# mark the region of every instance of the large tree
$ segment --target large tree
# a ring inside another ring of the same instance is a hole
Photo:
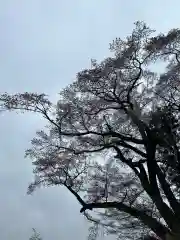
[[[10,95],[6,93],[1,95],[1,106],[5,109],[13,109],[38,112],[48,121],[48,126],[43,130],[37,132],[37,136],[32,141],[32,148],[26,151],[26,156],[31,159],[34,166],[35,181],[28,187],[28,193],[32,193],[36,187],[42,186],[61,185],[71,192],[80,204],[82,213],[95,224],[90,234],[90,238],[95,238],[99,224],[109,233],[114,233],[121,239],[135,239],[146,236],[146,239],[180,239],[180,206],[179,197],[180,175],[180,139],[179,135],[180,127],[179,121],[180,107],[180,83],[179,79],[180,69],[179,55],[180,49],[180,29],[173,29],[166,34],[154,35],[154,31],[142,22],[137,22],[131,35],[124,40],[118,38],[109,46],[113,56],[99,63],[93,60],[91,69],[86,69],[77,74],[77,80],[61,91],[59,95],[59,100],[56,105],[52,104],[44,94],[28,93]]]

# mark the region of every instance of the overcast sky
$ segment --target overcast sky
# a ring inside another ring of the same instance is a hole
[[[34,91],[47,93],[55,100],[58,92],[75,78],[75,74],[83,68],[88,67],[91,57],[101,60],[109,55],[108,44],[116,37],[123,37],[130,33],[133,27],[133,23],[138,20],[144,20],[152,27],[160,31],[165,31],[175,27],[180,27],[180,18],[179,14],[180,4],[179,0],[149,0],[145,1],[141,0],[20,0],[0,0],[0,92],[6,91],[13,93],[24,91]],[[32,178],[31,162],[24,158],[24,150],[30,146],[30,141],[36,130],[43,126],[42,119],[29,114],[19,115],[12,114],[0,115],[0,145],[1,149],[0,156],[0,240],[27,240],[31,233],[31,228],[35,227],[40,232],[45,240],[70,240],[74,239],[85,240],[87,233],[87,223],[79,212],[80,207],[74,198],[68,192],[61,188],[40,189],[32,196],[26,196],[27,187]]]

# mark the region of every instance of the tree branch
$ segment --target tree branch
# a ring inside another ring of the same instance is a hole
[[[110,208],[115,208],[119,210],[127,213],[134,217],[139,219],[140,220],[154,232],[160,237],[165,240],[165,236],[169,231],[164,225],[159,222],[154,218],[145,213],[143,210],[139,210],[133,207],[130,207],[125,204],[121,202],[105,202],[103,203],[91,203],[87,204],[81,208],[80,212],[84,212],[86,210],[91,210],[95,208],[99,208],[103,209]]]
[[[141,63],[139,62],[136,58],[136,62],[137,60],[139,64],[138,70],[139,68],[139,72],[137,76],[132,80],[133,82],[131,86],[128,91],[127,96],[127,101],[131,106],[132,104],[130,99],[130,95],[137,82],[140,78],[142,73]]]
[[[155,157],[156,147],[156,146],[151,136],[148,136],[149,138],[147,146],[147,164],[149,179],[149,189],[147,189],[147,192],[153,201],[156,205],[157,208],[169,227],[170,228],[172,228],[174,220],[174,216],[175,216],[173,212],[170,208],[163,200],[158,185],[156,175],[157,177],[157,170],[156,165],[157,165]]]
[[[116,142],[112,142],[118,145],[122,146],[128,149],[130,149],[139,155],[145,158],[147,158],[147,154],[143,152],[135,147],[123,141],[114,141]]]
[[[167,182],[165,177],[162,171],[158,165],[157,163],[156,165],[156,169],[158,178],[162,188],[174,212],[179,218],[180,214],[180,205],[176,199],[168,183]]]

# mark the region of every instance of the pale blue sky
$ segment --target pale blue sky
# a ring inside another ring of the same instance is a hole
[[[68,0],[64,1],[58,0],[0,0],[0,76],[1,92],[6,91],[13,93],[23,91],[35,91],[49,93],[52,99],[56,99],[58,92],[75,78],[75,74],[82,69],[89,66],[90,58],[96,58],[101,60],[109,55],[108,44],[116,37],[123,37],[130,33],[133,27],[133,23],[138,20],[144,20],[152,27],[160,31],[165,31],[175,27],[180,27],[180,18],[179,14],[180,4],[179,0],[153,0],[149,1],[137,0]],[[0,239],[7,240],[23,240],[28,239],[32,227],[38,228],[45,240],[55,240],[59,239],[68,240],[76,239],[84,240],[87,232],[87,224],[79,212],[79,206],[74,198],[62,188],[55,188],[38,190],[32,197],[26,195],[26,188],[32,177],[30,161],[24,160],[24,150],[28,147],[36,129],[41,127],[42,119],[28,114],[24,116],[11,114],[0,115],[0,130],[1,134],[0,143],[1,148],[0,157],[0,180],[1,186],[0,209]]]

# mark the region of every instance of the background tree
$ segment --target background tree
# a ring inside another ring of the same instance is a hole
[[[33,230],[32,228],[33,232],[32,236],[28,239],[31,240],[42,240],[42,237],[41,239],[40,234],[36,231],[37,230],[33,228]]]
[[[27,93],[12,95],[6,93],[1,95],[2,108],[12,110],[21,110],[39,112],[48,122],[47,128],[37,132],[37,136],[32,141],[32,148],[26,151],[26,156],[33,160],[35,180],[28,188],[28,193],[32,193],[38,186],[64,185],[81,204],[81,212],[95,225],[91,229],[89,238],[93,240],[97,235],[98,226],[102,225],[107,233],[115,234],[121,239],[180,239],[180,213],[179,190],[180,179],[179,134],[179,106],[180,100],[179,73],[180,29],[173,29],[166,34],[160,34],[153,37],[154,32],[142,22],[137,22],[131,35],[124,40],[117,39],[109,46],[114,55],[100,63],[92,60],[92,68],[84,70],[77,74],[77,80],[60,92],[58,104],[54,105],[48,100],[44,94]],[[161,62],[166,66],[163,73],[155,72],[156,67]]]

